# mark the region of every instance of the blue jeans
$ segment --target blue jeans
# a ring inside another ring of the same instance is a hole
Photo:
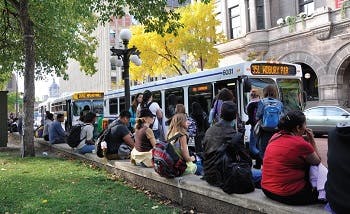
[[[249,147],[250,152],[254,155],[258,155],[259,154],[259,150],[257,148],[257,139],[254,133],[254,128],[253,126],[250,130],[250,134]]]
[[[261,188],[261,182],[262,174],[261,170],[257,169],[251,169],[252,173],[252,177],[254,184],[256,188]]]
[[[91,151],[95,149],[95,145],[89,145],[85,144],[82,148],[78,149],[78,152],[81,154],[91,153],[93,152]]]
[[[196,175],[203,175],[204,174],[203,169],[202,161],[200,160],[201,161],[196,161],[196,165],[197,167],[195,174]]]

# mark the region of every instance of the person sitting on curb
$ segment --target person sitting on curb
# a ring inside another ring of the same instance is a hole
[[[221,115],[221,119],[207,130],[204,139],[204,162],[203,160],[204,174],[203,179],[213,186],[218,186],[228,193],[245,193],[254,191],[254,186],[260,189],[261,174],[261,170],[255,169],[251,169],[252,161],[248,151],[244,145],[244,135],[232,127],[232,122],[235,118],[237,114],[237,108],[235,103],[231,101],[223,101],[221,107],[220,113]],[[237,180],[238,183],[234,183],[230,180],[233,174],[234,167],[229,167],[240,163],[245,164],[247,176],[243,179]],[[234,189],[235,185],[240,186],[241,190],[240,192],[232,192],[225,189]]]
[[[45,141],[49,141],[49,128],[52,123],[53,123],[54,119],[53,114],[49,112],[47,115],[47,117],[44,122],[43,137]]]
[[[77,145],[77,150],[80,154],[91,153],[92,153],[93,150],[95,150],[95,145],[93,137],[94,128],[94,124],[96,121],[96,114],[92,112],[88,112],[84,117],[85,121],[84,125],[81,130],[80,137],[82,140],[78,146]]]
[[[131,133],[128,128],[131,115],[130,112],[125,110],[120,113],[119,118],[110,125],[110,133],[106,135],[103,142],[101,142],[101,147],[104,151],[105,157],[109,160],[127,159],[131,157],[130,156],[131,151],[134,146],[134,141]]]
[[[189,125],[189,121],[187,119],[186,115],[182,113],[176,113],[173,117],[171,121],[167,137],[168,140],[179,134],[183,134],[179,137],[170,142],[174,147],[175,150],[177,154],[183,158],[186,162],[187,167],[184,173],[185,174],[191,174],[202,175],[203,171],[201,159],[198,157],[194,156],[190,156],[188,148],[188,139],[187,130]]]
[[[60,113],[58,113],[56,117],[56,119],[49,127],[49,141],[51,144],[55,144],[66,143],[65,141],[66,135],[65,131],[62,126],[62,122],[64,122],[64,115]]]
[[[302,205],[311,204],[319,202],[325,202],[326,197],[324,188],[327,178],[327,174],[328,170],[321,164],[321,159],[313,135],[312,130],[306,128],[306,116],[300,111],[290,111],[280,119],[278,126],[280,131],[273,135],[268,144],[263,161],[262,180],[262,190],[267,197],[279,202],[291,205]],[[306,134],[305,141],[303,135]]]
[[[156,143],[156,140],[153,132],[149,125],[153,124],[154,120],[152,112],[148,109],[142,109],[140,112],[140,116],[141,117],[136,120],[134,139],[135,137],[135,146],[133,150],[131,152],[131,162],[136,165],[139,165],[147,167],[153,167],[152,160],[152,150]]]

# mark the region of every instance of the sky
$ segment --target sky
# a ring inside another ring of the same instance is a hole
[[[35,81],[35,97],[38,98],[40,99],[38,100],[42,100],[44,95],[49,95],[49,87],[52,83],[53,82],[53,78],[55,78],[56,83],[58,84],[58,78],[56,77],[47,77],[47,79],[38,81]],[[20,77],[19,80],[19,92],[23,92],[24,90],[24,82],[23,77]]]

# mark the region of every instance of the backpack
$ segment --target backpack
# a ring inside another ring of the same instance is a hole
[[[222,160],[223,184],[221,187],[223,191],[229,194],[235,193],[240,194],[248,193],[254,191],[255,188],[252,176],[251,167],[251,162],[252,164],[251,158],[248,151],[244,147],[244,145],[239,144],[239,139],[242,138],[243,133],[237,132],[235,136],[226,142],[223,146],[224,152],[223,151]]]
[[[158,141],[155,146],[152,150],[152,162],[154,166],[154,170],[161,176],[167,178],[172,178],[180,176],[183,174],[187,167],[185,160],[176,152],[173,146],[170,142],[177,139],[183,135],[179,133],[174,136],[168,140],[164,142],[165,141]]]
[[[81,131],[84,126],[86,126],[86,124],[79,124],[72,126],[72,127],[66,139],[66,142],[70,147],[75,148],[79,145],[81,141],[83,141],[86,137],[86,136],[82,139],[80,139],[81,133]]]
[[[244,146],[243,141],[244,134],[236,131],[231,127],[226,127],[219,123],[209,129],[207,132],[212,139],[206,147],[206,150],[204,156],[204,174],[203,179],[207,181],[211,185],[219,187],[225,192],[229,194],[234,193],[246,193],[254,191],[254,186],[251,169],[252,161],[248,151]],[[222,136],[219,138],[214,136],[217,135]]]
[[[110,124],[100,135],[98,138],[96,145],[96,153],[98,157],[102,158],[104,157],[102,148],[101,147],[101,143],[104,141],[106,141],[107,145],[107,154],[109,149],[110,151],[110,146],[111,146],[109,142],[110,142],[110,139],[111,129],[115,126],[119,125],[118,120],[116,120]]]
[[[140,110],[138,111],[137,112],[137,117],[141,116],[140,115],[141,110],[143,109],[149,109],[149,107],[156,101],[152,101],[146,105],[141,105],[140,103]],[[156,115],[153,116],[156,117]]]
[[[282,112],[282,104],[279,100],[266,98],[262,101],[264,105],[263,111],[262,126],[265,129],[276,129],[280,119]]]

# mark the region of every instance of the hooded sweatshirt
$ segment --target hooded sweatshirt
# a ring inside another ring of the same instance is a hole
[[[350,213],[350,147],[350,123],[346,124],[338,124],[337,127],[329,131],[328,140],[328,174],[327,178],[326,189],[327,199],[333,211],[334,211],[338,214],[346,213]]]

